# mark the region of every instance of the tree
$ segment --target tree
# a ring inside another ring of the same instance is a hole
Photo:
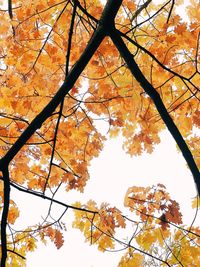
[[[87,204],[75,203],[71,205],[59,201],[59,190],[65,186],[66,191],[75,190],[83,191],[89,177],[87,169],[92,158],[97,157],[102,149],[107,136],[101,133],[97,120],[101,120],[108,124],[110,137],[120,134],[124,137],[124,148],[131,155],[138,155],[145,151],[151,153],[160,140],[159,133],[166,127],[174,138],[192,174],[199,195],[200,194],[199,147],[198,129],[200,125],[199,114],[199,19],[199,1],[192,0],[187,8],[187,20],[183,21],[177,10],[181,2],[171,0],[156,4],[149,0],[143,3],[129,0],[108,0],[105,6],[98,0],[93,1],[63,0],[30,1],[8,0],[8,9],[1,9],[0,16],[1,23],[0,30],[0,95],[0,138],[1,202],[1,266],[25,266],[25,256],[27,252],[34,250],[37,238],[44,241],[49,237],[59,249],[64,242],[61,225],[62,218],[69,208],[75,209],[75,217],[73,226],[79,228],[91,244],[96,244],[100,250],[113,249],[116,243],[121,244],[126,251],[118,266],[198,266],[200,236],[199,227],[183,225],[178,203],[170,197],[163,185],[129,188],[125,197],[125,204],[130,210],[132,214],[130,218],[123,215],[120,210],[105,203],[99,207],[91,200]],[[9,192],[12,187],[39,198],[50,200],[49,216],[44,219],[43,223],[18,231],[14,229],[14,224],[19,215],[19,211]],[[115,235],[118,228],[125,228],[129,221],[134,227],[130,238],[127,242],[117,239]],[[51,219],[50,212],[54,202],[66,208],[64,213],[56,221]],[[198,210],[197,199],[193,204]]]

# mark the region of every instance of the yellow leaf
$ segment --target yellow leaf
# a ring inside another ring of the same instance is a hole
[[[197,197],[192,200],[192,208],[195,209],[197,208],[198,210],[200,207],[200,197],[197,196]]]
[[[14,224],[16,220],[19,216],[19,210],[15,204],[13,207],[12,205],[9,209],[8,217],[8,221],[10,224]]]

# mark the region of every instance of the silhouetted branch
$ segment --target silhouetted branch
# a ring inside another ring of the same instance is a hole
[[[99,25],[89,41],[87,46],[79,59],[70,71],[60,88],[52,99],[42,111],[37,115],[26,129],[21,135],[15,143],[0,161],[0,170],[2,166],[8,165],[10,161],[11,161],[37,129],[39,129],[46,119],[51,115],[61,102],[66,95],[71,89],[82,72],[99,46],[106,35],[108,27],[108,25],[114,25],[114,19],[121,4],[123,0],[111,0],[107,2],[107,3],[102,14]]]
[[[161,117],[180,149],[193,175],[197,190],[197,191],[200,196],[200,173],[197,166],[195,162],[192,154],[182,136],[179,130],[173,121],[163,103],[161,98],[159,94],[155,89],[148,81],[143,74],[139,68],[133,57],[133,56],[126,46],[123,40],[117,30],[114,29],[110,31],[110,36],[114,43],[118,49],[121,55],[125,61],[131,72],[135,78],[139,83],[144,90],[150,97],[153,101]]]
[[[176,0],[172,0],[172,2],[168,16],[167,20],[167,24],[169,22],[170,18],[171,15],[174,7],[175,1]]]
[[[15,254],[21,258],[25,260],[26,260],[26,258],[20,254],[15,251],[8,249],[7,251],[11,253]]]
[[[65,203],[58,200],[54,199],[51,197],[46,196],[40,193],[35,191],[29,190],[12,182],[9,184],[18,190],[25,193],[35,196],[40,198],[45,199],[52,202],[53,203],[59,204],[59,205],[70,209],[77,210],[81,211],[95,214],[99,212],[95,211],[94,211],[83,208],[80,208],[75,206],[69,205]]]
[[[5,167],[1,169],[2,173],[3,173],[4,189],[4,202],[2,215],[1,222],[1,261],[0,265],[1,267],[5,267],[6,266],[7,250],[7,244],[6,229],[8,216],[10,199],[10,182],[8,168],[6,165]]]
[[[148,7],[148,5],[153,1],[151,0],[147,0],[144,4],[140,6],[140,8],[136,10],[136,11],[131,19],[132,22],[136,17],[137,19],[137,17],[144,9]]]
[[[8,11],[10,19],[14,18],[13,17],[12,8],[12,0],[8,0]]]

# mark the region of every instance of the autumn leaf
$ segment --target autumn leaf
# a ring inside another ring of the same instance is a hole
[[[17,218],[19,217],[20,213],[20,212],[17,206],[15,204],[11,206],[10,207],[8,215],[8,222],[12,224],[14,224]]]
[[[57,230],[55,232],[55,238],[54,242],[57,248],[58,249],[59,249],[63,246],[64,242],[63,236],[61,232]]]
[[[143,265],[144,259],[142,255],[138,253],[134,252],[135,253],[129,252],[127,253],[126,254],[126,255],[122,257],[119,263],[118,267],[126,267],[130,266],[141,267]]]
[[[192,202],[192,208],[195,209],[195,208],[199,209],[200,205],[200,198],[198,197],[197,197],[193,199]]]
[[[184,34],[184,33],[186,30],[186,23],[182,23],[184,24],[180,24],[176,26],[174,31],[176,31],[174,32],[180,35]]]

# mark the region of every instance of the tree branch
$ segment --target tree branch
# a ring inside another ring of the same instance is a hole
[[[8,0],[8,11],[10,19],[14,18],[13,17],[12,8],[12,0]]]
[[[8,214],[9,210],[10,196],[10,184],[8,168],[7,165],[5,168],[1,170],[3,174],[4,188],[4,203],[2,215],[1,222],[1,260],[0,267],[4,267],[6,266],[7,250],[7,245],[6,230]]]
[[[139,68],[133,57],[133,56],[126,46],[123,40],[117,30],[113,28],[110,32],[110,36],[113,42],[117,48],[119,52],[125,61],[131,72],[135,78],[139,83],[144,90],[150,97],[153,101],[161,117],[180,149],[192,173],[196,186],[198,194],[200,195],[200,173],[192,155],[192,154],[182,136],[179,130],[170,116],[166,108],[163,103],[161,98],[159,94],[155,89],[149,82],[145,77]]]
[[[89,209],[81,208],[75,206],[69,205],[65,203],[60,201],[47,196],[42,194],[38,192],[29,190],[12,182],[9,184],[15,188],[20,191],[37,197],[48,200],[59,205],[70,209],[77,210],[90,213],[96,214],[99,212],[90,210]],[[1,265],[0,267],[2,267]]]
[[[15,143],[0,161],[0,170],[4,166],[8,165],[10,161],[11,161],[37,129],[39,129],[44,122],[54,111],[58,106],[67,94],[71,89],[88,63],[95,52],[105,37],[107,33],[108,25],[114,25],[114,19],[120,6],[121,6],[122,0],[109,0],[106,5],[103,12],[98,26],[91,38],[87,46],[79,59],[74,66],[70,71],[60,88],[52,99],[42,111],[37,115],[26,129],[21,135]]]
[[[132,22],[136,17],[137,19],[137,17],[144,9],[148,7],[148,5],[153,1],[151,0],[147,0],[144,4],[139,7],[141,8],[138,8],[132,17],[131,20]]]

